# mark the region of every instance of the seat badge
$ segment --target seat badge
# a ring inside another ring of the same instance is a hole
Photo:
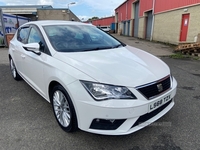
[[[162,92],[163,90],[163,85],[161,84],[157,84],[158,92]]]

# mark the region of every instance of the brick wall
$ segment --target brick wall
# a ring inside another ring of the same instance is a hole
[[[141,17],[139,20],[139,24],[138,37],[141,38],[146,38],[144,37],[145,31],[145,17]]]
[[[177,44],[179,43],[181,26],[182,20],[182,15],[185,14],[190,14],[189,26],[188,28],[187,41],[185,42],[194,42],[195,36],[197,36],[198,33],[200,33],[200,5],[196,5],[198,6],[189,7],[177,10],[164,13],[156,14],[155,17],[154,31],[153,36],[153,40],[158,41],[160,41],[168,43]],[[187,9],[187,12],[184,12],[184,9]]]
[[[189,8],[188,7],[188,11],[190,14],[190,19],[188,33],[187,41],[194,41],[194,37],[198,35],[199,32],[200,34],[200,5],[196,6],[193,7]]]

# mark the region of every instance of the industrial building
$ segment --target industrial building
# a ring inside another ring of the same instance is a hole
[[[11,40],[15,32],[19,26],[29,21],[46,20],[59,20],[76,21],[80,21],[80,19],[69,9],[69,5],[75,3],[69,3],[68,6],[68,8],[54,8],[50,5],[30,5],[10,6],[0,6],[0,46],[8,46],[9,44],[9,40]]]
[[[20,5],[16,6],[0,6],[0,10],[1,9],[3,13],[17,15],[17,16],[21,16],[25,17],[30,18],[31,21],[42,20],[66,20],[80,21],[80,19],[68,8],[54,8],[50,5]]]
[[[54,8],[50,5],[20,5],[16,6],[12,5],[13,6],[0,6],[0,10],[1,9],[3,13],[7,14],[11,14],[19,16],[21,16],[25,17],[30,18],[30,20],[34,21],[38,19],[37,16],[37,9],[42,8],[49,8],[53,9]]]
[[[128,36],[132,36],[140,38],[174,44],[195,42],[197,38],[198,33],[200,33],[200,21],[199,17],[200,11],[200,0],[142,0],[127,0],[115,9],[115,21],[116,25],[115,30],[120,34]]]
[[[111,17],[107,17],[98,19],[92,20],[92,24],[96,26],[109,26],[113,23],[115,23],[115,16],[109,16]]]

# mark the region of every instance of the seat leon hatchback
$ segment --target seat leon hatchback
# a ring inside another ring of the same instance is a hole
[[[79,129],[93,133],[109,135],[122,135],[132,133],[152,123],[164,115],[173,107],[177,84],[176,80],[171,74],[169,67],[160,59],[142,50],[132,47],[121,42],[93,25],[76,22],[60,21],[37,21],[33,22],[29,22],[19,27],[14,37],[10,42],[9,49],[9,53],[10,67],[12,75],[15,80],[20,80],[21,78],[25,81],[45,99],[50,102],[56,119],[60,127],[67,132],[71,132]]]

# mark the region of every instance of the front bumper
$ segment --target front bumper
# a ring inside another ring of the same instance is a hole
[[[135,100],[125,100],[121,99],[109,100],[98,102],[93,99],[86,91],[82,86],[79,81],[73,83],[68,86],[69,92],[75,107],[78,123],[78,127],[82,130],[98,134],[111,135],[122,135],[129,134],[141,129],[157,120],[169,111],[174,105],[174,98],[176,93],[177,83],[174,78],[171,89],[159,96],[151,100],[148,100],[133,88],[129,88],[136,96],[139,99]],[[167,102],[161,105],[157,108],[151,111],[149,108],[151,104],[158,101],[163,99],[170,94],[170,100]],[[108,127],[112,125],[114,127]],[[99,121],[99,126],[98,124]]]

